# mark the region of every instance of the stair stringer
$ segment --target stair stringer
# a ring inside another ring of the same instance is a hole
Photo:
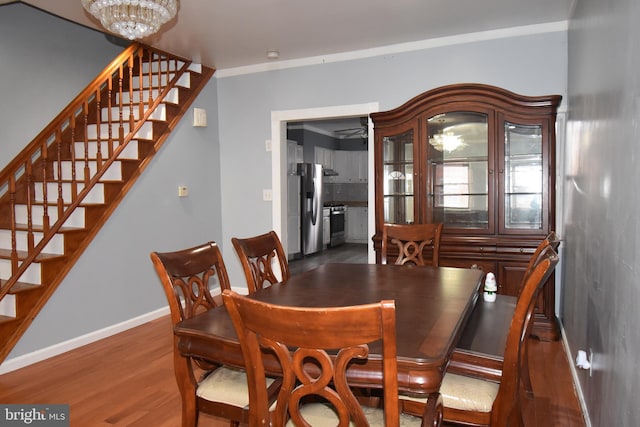
[[[15,298],[16,314],[15,319],[0,322],[0,363],[4,361],[19,340],[85,250],[152,160],[155,154],[168,137],[212,76],[215,70],[203,66],[198,72],[188,71],[190,78],[190,88],[179,87],[179,104],[167,104],[166,120],[153,122],[153,140],[137,140],[145,149],[138,149],[139,155],[137,162],[130,162],[128,172],[123,175],[123,182],[104,182],[105,190],[105,203],[101,205],[95,204],[79,205],[77,209],[81,207],[87,211],[85,228],[61,228],[58,232],[71,237],[64,239],[64,255],[42,253],[34,257],[34,261],[40,265],[41,282],[39,286],[21,283],[16,280],[6,295]],[[8,281],[4,279],[0,285],[3,290]],[[24,182],[15,186],[29,187]],[[132,169],[131,163],[137,163]],[[127,138],[132,139],[130,134]]]

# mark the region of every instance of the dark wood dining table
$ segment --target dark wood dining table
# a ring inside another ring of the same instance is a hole
[[[410,267],[374,264],[336,264],[323,264],[315,269],[290,277],[287,282],[274,285],[254,293],[251,297],[261,301],[282,305],[311,307],[359,305],[389,299],[395,300],[396,308],[398,376],[400,392],[418,396],[427,396],[438,393],[445,370],[478,298],[483,275],[480,270],[445,267]],[[204,358],[218,363],[242,367],[244,363],[235,330],[225,308],[219,307],[178,323],[173,329],[179,351],[183,356]],[[382,382],[381,349],[372,344],[367,362],[353,364],[347,372],[348,382],[354,386],[377,388]],[[265,369],[277,376],[279,367],[266,353],[264,357]]]

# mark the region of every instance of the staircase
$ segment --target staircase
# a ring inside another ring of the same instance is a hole
[[[0,173],[0,364],[5,359],[85,249],[115,209],[213,74],[213,70],[134,42],[124,51],[88,86],[14,159]]]

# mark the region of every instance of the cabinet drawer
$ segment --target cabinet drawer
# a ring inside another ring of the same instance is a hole
[[[455,258],[459,257],[472,258],[495,257],[497,250],[496,246],[486,245],[474,245],[456,246],[442,245],[441,243],[440,250],[441,256]]]
[[[496,263],[494,261],[474,259],[460,259],[444,258],[440,258],[440,265],[442,266],[462,268],[477,268],[485,273],[490,272],[495,272],[496,267]]]

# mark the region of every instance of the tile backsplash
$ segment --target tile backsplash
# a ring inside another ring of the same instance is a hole
[[[338,201],[362,201],[366,202],[368,195],[368,183],[329,183],[325,182],[323,186],[323,194],[325,202]]]

